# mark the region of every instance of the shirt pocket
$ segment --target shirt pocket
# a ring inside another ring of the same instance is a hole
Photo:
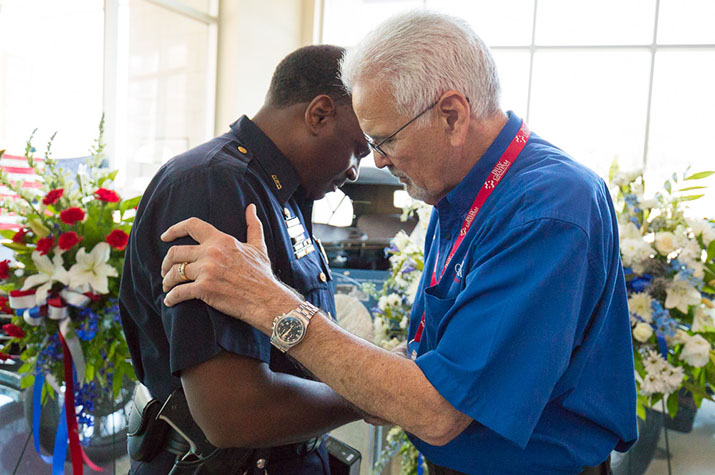
[[[454,305],[457,296],[447,297],[442,297],[438,295],[439,286],[433,286],[426,289],[424,293],[425,325],[423,336],[427,341],[428,348],[433,348],[438,344],[438,340],[441,336],[444,317]]]
[[[290,263],[294,286],[295,290],[302,294],[310,303],[317,306],[334,318],[335,314],[334,300],[331,289],[331,276],[329,270],[322,265],[322,260],[319,255],[319,249],[299,259],[294,259]]]

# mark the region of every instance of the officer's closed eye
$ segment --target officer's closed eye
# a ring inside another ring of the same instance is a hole
[[[370,154],[371,150],[365,141],[364,143],[356,142],[355,146],[355,150],[358,152],[354,155],[356,156],[358,160],[361,160]]]

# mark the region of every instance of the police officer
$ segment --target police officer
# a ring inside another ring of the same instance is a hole
[[[154,398],[163,401],[175,390],[182,386],[193,418],[212,445],[219,447],[272,447],[267,453],[267,469],[273,474],[329,474],[326,449],[320,445],[320,436],[330,429],[361,417],[354,408],[326,385],[306,378],[306,374],[263,334],[195,299],[170,308],[164,306],[160,266],[170,244],[161,242],[159,234],[169,226],[191,216],[199,217],[238,239],[246,240],[245,209],[252,203],[262,221],[273,273],[307,299],[306,316],[318,309],[335,316],[328,263],[311,233],[312,202],[357,176],[359,160],[370,152],[352,109],[351,102],[338,77],[342,48],[323,45],[304,47],[288,55],[275,70],[264,105],[252,119],[243,116],[231,125],[230,131],[176,157],[160,168],[148,187],[139,206],[127,248],[120,294],[121,318],[137,376]],[[176,451],[164,446],[150,461],[132,461],[132,473],[168,473],[177,458]],[[211,265],[222,266],[222,256],[215,255]],[[185,237],[184,244],[195,242]]]

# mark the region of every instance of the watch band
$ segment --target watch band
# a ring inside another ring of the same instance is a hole
[[[303,316],[308,322],[320,309],[315,306],[308,301],[304,301],[296,308],[291,312],[296,312]]]

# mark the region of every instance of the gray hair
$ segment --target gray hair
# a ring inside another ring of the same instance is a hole
[[[363,79],[375,79],[393,95],[398,112],[407,116],[415,115],[435,101],[447,90],[457,90],[469,98],[472,115],[479,119],[483,119],[500,110],[499,102],[500,88],[496,67],[489,49],[464,20],[447,15],[421,10],[392,17],[379,25],[354,47],[348,49],[341,62],[341,79],[350,93],[354,84]]]

